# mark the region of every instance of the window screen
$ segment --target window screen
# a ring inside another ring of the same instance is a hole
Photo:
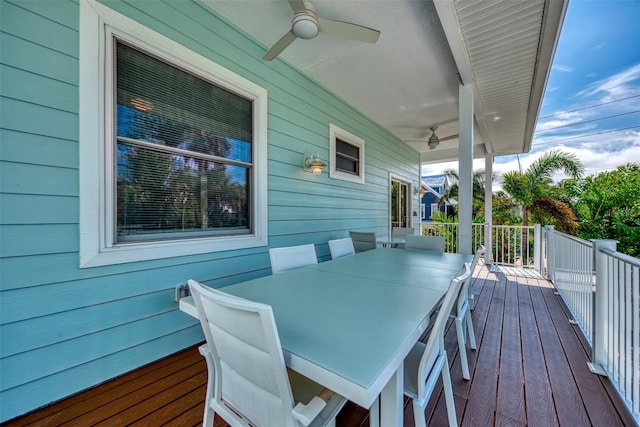
[[[359,175],[360,150],[359,147],[352,145],[340,139],[336,138],[336,170],[356,175]]]
[[[116,122],[117,141],[116,240],[122,242],[249,233],[251,225],[250,187],[252,170],[253,112],[252,102],[182,69],[116,40]]]

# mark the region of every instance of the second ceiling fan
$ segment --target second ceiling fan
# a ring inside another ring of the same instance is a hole
[[[318,16],[312,3],[308,0],[289,0],[289,3],[293,10],[294,14],[292,21],[291,29],[274,44],[266,53],[263,57],[264,60],[270,61],[274,59],[292,43],[296,38],[307,39],[313,39],[321,32],[349,39],[371,43],[375,43],[379,39],[380,32],[373,29],[355,24],[335,20],[325,19]]]
[[[444,137],[441,138],[436,135],[436,131],[438,128],[438,126],[433,126],[429,128],[432,133],[428,140],[429,149],[433,149],[437,147],[441,141],[445,141],[459,138],[459,135],[457,134]],[[413,141],[409,140],[405,142],[425,142],[423,141]]]

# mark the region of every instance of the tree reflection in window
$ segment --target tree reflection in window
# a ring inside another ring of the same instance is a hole
[[[177,68],[128,46],[118,43],[117,170],[117,239],[122,242],[249,233],[251,229],[250,215],[251,149],[251,102]]]

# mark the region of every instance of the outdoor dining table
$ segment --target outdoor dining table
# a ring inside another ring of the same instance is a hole
[[[262,277],[222,288],[227,293],[272,306],[286,364],[290,368],[306,376],[361,406],[372,410],[372,425],[379,424],[383,426],[403,425],[403,362],[410,350],[427,328],[431,314],[438,306],[450,283],[465,262],[471,259],[471,255],[443,254],[434,252],[380,248],[355,255],[313,265],[275,275]],[[180,310],[198,318],[192,297],[180,299]]]

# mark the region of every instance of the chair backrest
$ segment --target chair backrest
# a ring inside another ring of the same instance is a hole
[[[465,303],[469,304],[470,294],[470,285],[472,281],[472,276],[474,272],[478,262],[479,258],[483,256],[485,252],[485,246],[480,245],[477,250],[470,264],[470,274],[461,287],[457,303],[455,307],[456,311],[456,314],[462,313]]]
[[[405,249],[413,249],[428,250],[433,251],[444,252],[445,243],[444,236],[428,236],[410,235],[406,235],[405,238]]]
[[[377,247],[377,243],[376,236],[374,232],[358,232],[350,231],[349,233],[353,243],[356,253],[362,252],[374,249]]]
[[[269,249],[270,261],[273,275],[286,271],[291,270],[318,263],[314,245],[312,244]]]
[[[334,259],[355,254],[355,250],[354,245],[352,240],[349,236],[348,238],[338,239],[328,241],[329,248],[332,259]]]
[[[392,230],[392,239],[395,238],[401,238],[407,235],[413,235],[415,232],[414,228],[404,227],[394,227]]]
[[[295,422],[292,412],[294,402],[273,314],[270,306],[245,300],[205,286],[192,280],[188,281],[215,368],[214,384],[209,404],[229,423],[243,425],[271,425],[294,426]]]
[[[445,351],[444,336],[444,330],[450,314],[458,296],[463,283],[470,275],[470,267],[469,263],[465,263],[459,275],[452,280],[443,301],[429,335],[424,352],[421,359],[418,371],[418,396],[423,397],[425,396],[426,379],[430,372],[440,353]]]

